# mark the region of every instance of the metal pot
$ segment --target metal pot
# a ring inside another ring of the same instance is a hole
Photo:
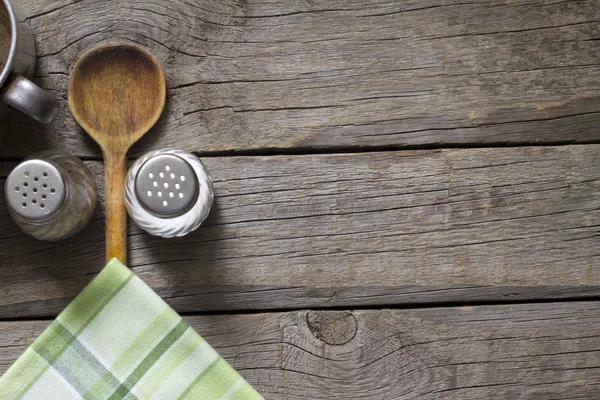
[[[27,21],[21,17],[16,8],[16,1],[2,0],[0,7],[0,35],[7,35],[10,31],[10,48],[7,59],[3,60],[4,64],[0,74],[0,117],[6,115],[10,106],[28,115],[41,123],[49,124],[55,120],[59,110],[59,105],[55,98],[30,81],[33,76],[36,59],[36,52],[34,38]]]

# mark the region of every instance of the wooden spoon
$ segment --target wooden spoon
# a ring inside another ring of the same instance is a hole
[[[166,95],[166,87],[164,74],[157,60],[147,51],[141,47],[129,44],[110,44],[95,48],[85,53],[75,66],[71,74],[68,91],[68,100],[72,114],[77,122],[99,145],[103,152],[105,168],[106,238],[106,255],[107,261],[116,256],[122,263],[127,263],[127,218],[124,200],[124,186],[127,168],[127,150],[156,123],[164,107]]]

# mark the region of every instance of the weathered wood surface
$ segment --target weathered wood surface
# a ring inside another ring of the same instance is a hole
[[[181,239],[167,240],[150,236],[133,227],[130,231],[130,266],[178,311],[269,309],[474,301],[495,301],[594,296],[600,295],[600,252],[598,246],[600,216],[600,145],[393,152],[327,155],[204,158],[215,179],[216,204],[207,222],[197,231]],[[56,315],[103,266],[102,208],[91,224],[74,239],[56,243],[39,242],[19,232],[7,215],[4,199],[0,196],[0,282],[4,291],[0,299],[0,317]],[[102,166],[96,161],[88,163],[101,182]]]
[[[98,148],[77,128],[66,106],[67,77],[76,60],[89,48],[111,41],[133,41],[147,47],[161,61],[167,76],[169,100],[165,114],[158,127],[134,149],[134,155],[156,147],[174,146],[200,152],[251,151],[297,149],[475,144],[597,142],[600,138],[600,86],[600,1],[500,0],[461,2],[454,0],[401,1],[369,0],[319,0],[296,2],[261,0],[187,1],[19,0],[35,32],[39,56],[37,80],[62,100],[63,112],[52,129],[43,128],[15,114],[0,123],[0,157],[21,157],[47,147],[60,147],[80,155],[99,158]]]
[[[367,399],[380,400],[403,399],[459,399],[463,400],[498,399],[584,399],[597,400],[600,394],[600,303],[585,302],[461,308],[335,312],[306,311],[266,314],[188,317],[188,321],[210,343],[252,384],[268,399]],[[47,326],[47,321],[0,322],[0,371],[4,371]]]

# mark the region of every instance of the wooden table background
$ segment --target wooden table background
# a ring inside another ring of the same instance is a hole
[[[168,104],[160,123],[131,152],[134,158],[150,149],[172,146],[198,153],[214,174],[217,202],[207,222],[197,232],[177,240],[157,239],[130,227],[130,267],[191,323],[242,375],[269,399],[600,399],[600,1],[504,0],[461,2],[454,0],[302,0],[18,0],[36,35],[39,59],[35,80],[62,101],[62,112],[54,126],[45,128],[15,113],[0,122],[0,185],[18,160],[40,149],[61,148],[84,158],[101,183],[100,151],[73,122],[66,101],[69,71],[87,49],[111,41],[131,41],[147,47],[162,63],[168,81]],[[56,243],[38,242],[22,234],[8,217],[4,197],[0,197],[0,372],[4,371],[104,265],[103,204],[89,226],[73,239]]]

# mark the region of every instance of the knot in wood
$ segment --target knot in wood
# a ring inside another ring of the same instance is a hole
[[[347,343],[355,337],[357,330],[357,323],[356,319],[352,313],[347,311],[312,311],[307,314],[307,323],[310,330],[313,335],[320,340],[330,345],[342,345]]]

